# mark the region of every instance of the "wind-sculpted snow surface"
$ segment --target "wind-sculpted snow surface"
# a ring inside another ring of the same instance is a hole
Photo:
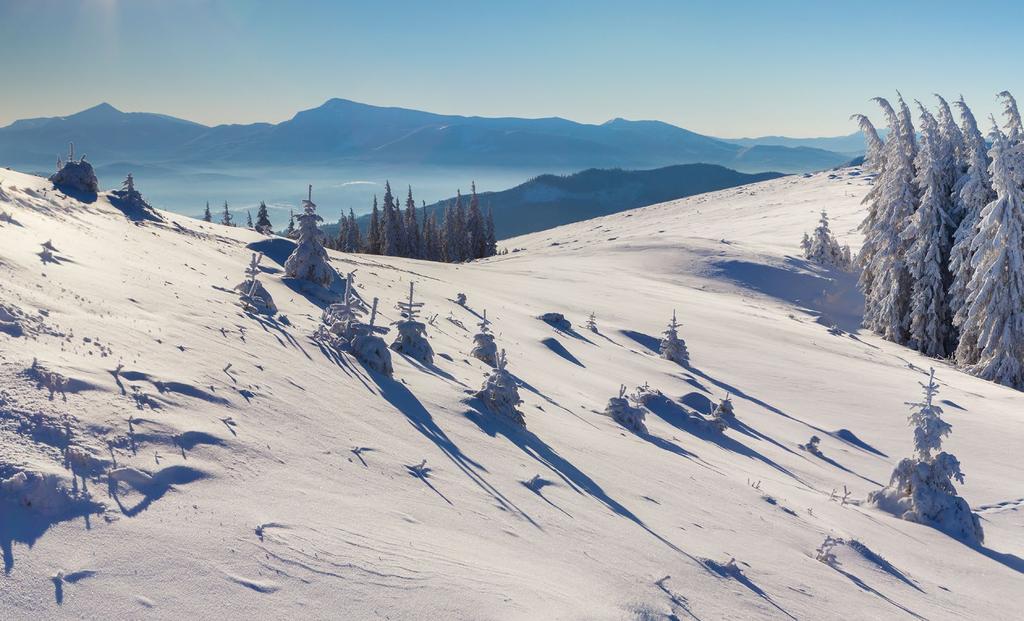
[[[0,618],[686,619],[1015,618],[1024,580],[1019,451],[1024,435],[1019,392],[940,366],[942,416],[956,431],[942,444],[968,475],[955,494],[982,516],[985,543],[966,543],[922,520],[908,521],[865,502],[915,448],[903,403],[934,361],[857,328],[856,276],[801,260],[800,236],[826,207],[837,242],[857,249],[870,175],[851,168],[802,178],[785,178],[622,213],[501,242],[516,252],[458,265],[332,252],[312,254],[317,274],[349,274],[325,286],[288,277],[284,266],[296,243],[158,211],[155,218],[130,219],[103,191],[86,204],[43,179],[6,171],[0,177],[0,418]],[[403,321],[424,325],[433,354],[428,363],[387,350]],[[687,365],[660,357],[660,336],[676,308],[689,357]],[[508,370],[494,369],[472,339],[485,310],[494,344],[509,351]],[[646,430],[635,433],[604,412],[620,385],[640,388],[621,397]],[[719,433],[711,413],[727,395],[736,413]],[[408,318],[410,282],[424,313]],[[829,536],[834,564],[815,561]],[[800,449],[813,435],[818,454]],[[592,313],[600,330],[583,329]]]

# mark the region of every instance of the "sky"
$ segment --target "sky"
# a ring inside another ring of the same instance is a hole
[[[954,99],[962,93],[980,120],[998,108],[994,93],[1008,88],[1024,98],[1020,29],[1024,21],[1024,4],[1005,2],[915,2],[861,2],[606,0],[426,1],[391,0],[387,2],[215,0],[0,0],[0,127],[20,118],[66,115],[105,101],[125,111],[159,112],[207,124],[283,121],[332,97],[452,114],[533,117],[557,116],[596,124],[617,117],[661,120],[705,134],[723,137],[782,135],[801,137],[843,135],[857,130],[849,114],[863,111],[880,119],[871,97],[903,94],[932,106],[935,91]]]

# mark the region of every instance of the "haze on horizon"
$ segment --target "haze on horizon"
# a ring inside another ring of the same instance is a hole
[[[643,0],[626,4],[602,1],[587,3],[525,1],[507,6],[454,1],[440,7],[402,0],[380,7],[354,2],[311,1],[287,4],[230,0],[101,0],[24,2],[0,0],[0,56],[7,79],[0,126],[22,118],[66,115],[106,101],[125,111],[159,112],[206,124],[279,122],[334,97],[448,114],[535,117],[557,116],[596,124],[617,117],[661,120],[705,134],[723,137],[778,135],[807,137],[849,134],[857,129],[848,118],[851,112],[875,112],[870,96],[893,96],[897,87],[932,106],[932,91],[954,98],[962,93],[981,120],[998,109],[995,91],[1020,90],[1012,55],[993,54],[996,41],[1011,40],[1024,8],[981,1],[970,11],[922,11],[923,2],[825,7],[787,3],[734,2],[728,11],[720,3]],[[959,45],[937,50],[939,40],[957,41]]]

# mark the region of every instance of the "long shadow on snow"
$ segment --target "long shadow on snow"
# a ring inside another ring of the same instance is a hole
[[[731,578],[767,602],[789,618],[795,620],[796,618],[780,606],[761,588],[742,572],[738,565],[732,564],[722,564],[710,559],[703,559],[702,564],[714,574],[722,578]]]
[[[531,431],[509,423],[488,412],[485,406],[475,398],[467,403],[472,409],[464,414],[485,433],[492,437],[503,436],[525,453],[543,465],[560,478],[577,493],[590,496],[618,515],[631,521],[669,548],[700,564],[699,560],[686,552],[651,529],[637,516],[623,505],[609,496],[596,482],[570,462],[564,458]]]
[[[551,351],[562,358],[580,367],[585,368],[585,365],[580,361],[570,352],[554,337],[549,337],[542,340],[541,343]]]
[[[797,307],[815,318],[818,323],[830,327],[834,325],[849,333],[855,333],[860,329],[863,315],[863,297],[857,286],[857,273],[827,269],[793,257],[786,257],[785,267],[735,260],[728,260],[715,263],[714,267],[725,278],[741,286],[784,301]]]
[[[660,350],[660,340],[653,336],[631,330],[620,330],[620,333],[634,341],[652,353],[658,354]]]
[[[370,376],[377,386],[381,396],[402,413],[416,430],[436,445],[468,478],[489,495],[505,509],[519,514],[536,527],[541,528],[530,516],[520,509],[485,479],[481,473],[489,472],[484,466],[468,457],[447,435],[437,424],[429,412],[408,388],[399,382],[375,372],[370,372]]]
[[[124,505],[119,495],[118,488],[118,482],[112,479],[108,480],[108,490],[110,495],[114,500],[123,514],[128,517],[134,517],[147,509],[154,502],[160,499],[176,485],[184,485],[205,478],[206,474],[199,470],[185,466],[176,465],[164,468],[153,475],[150,482],[130,484],[130,486],[140,492],[144,496],[139,502],[131,506]]]
[[[34,509],[6,500],[0,500],[0,552],[3,558],[4,574],[9,575],[14,566],[13,543],[20,543],[32,547],[50,527],[64,521],[84,517],[87,530],[90,526],[89,516],[102,510],[102,506],[86,499],[82,499],[74,502],[64,510],[52,515],[44,515]]]

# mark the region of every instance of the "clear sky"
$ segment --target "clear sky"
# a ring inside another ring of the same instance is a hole
[[[980,118],[996,109],[995,92],[1008,88],[1024,99],[1022,79],[1024,4],[1008,2],[852,2],[629,0],[406,1],[106,0],[0,0],[0,126],[19,118],[69,114],[105,100],[123,110],[159,112],[208,124],[282,120],[333,97],[447,113],[493,116],[559,116],[596,124],[615,117],[662,120],[703,133],[726,137],[780,134],[804,137],[854,132],[851,112],[876,112],[868,100],[875,95],[894,96],[896,89],[931,104],[933,91],[953,98],[962,93]]]

